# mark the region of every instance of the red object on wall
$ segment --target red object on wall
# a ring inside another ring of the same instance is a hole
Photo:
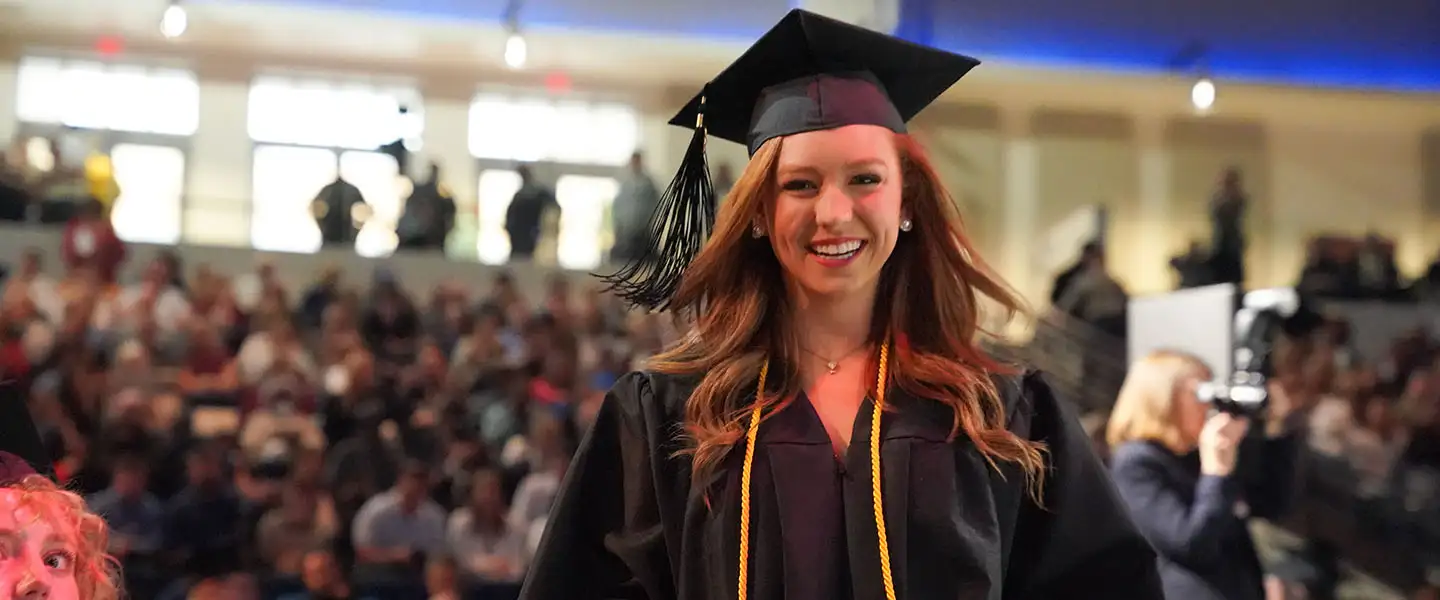
[[[113,56],[121,53],[124,49],[124,40],[118,36],[109,35],[98,38],[95,44],[95,50],[100,54],[106,56]]]
[[[557,94],[570,92],[573,83],[567,73],[557,71],[547,74],[544,81],[544,84],[548,92]]]

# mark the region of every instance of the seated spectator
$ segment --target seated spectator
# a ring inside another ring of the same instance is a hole
[[[456,561],[451,557],[443,555],[429,559],[426,566],[425,581],[426,593],[430,600],[460,600],[463,596],[460,589],[457,573],[458,567]]]
[[[297,337],[293,325],[285,315],[270,315],[260,330],[252,333],[241,346],[236,359],[240,380],[243,385],[254,386],[260,384],[262,379],[279,369],[284,369],[300,375],[305,382],[318,382],[318,370],[310,354]]]
[[[525,546],[527,530],[513,528],[507,517],[507,507],[502,491],[500,472],[492,469],[484,469],[477,472],[471,480],[468,503],[451,514],[447,528],[447,535],[450,551],[462,570],[477,580],[497,582],[514,582],[522,578],[525,567]]]
[[[332,553],[324,550],[313,550],[306,553],[302,562],[302,582],[305,590],[281,596],[279,600],[374,600],[367,596],[357,596],[343,574]]]
[[[368,499],[395,485],[400,473],[402,453],[394,437],[385,435],[383,407],[375,402],[364,402],[355,407],[355,435],[342,439],[333,446],[326,461],[326,485],[332,492],[342,519],[354,517]]]
[[[185,291],[173,285],[174,274],[164,260],[157,259],[148,264],[141,282],[123,288],[111,301],[100,306],[96,318],[99,326],[122,335],[132,335],[142,328],[142,324],[153,324],[162,338],[167,338],[179,332],[191,315],[191,306]]]
[[[233,485],[225,479],[219,448],[209,445],[202,445],[191,451],[187,459],[188,485],[169,501],[166,509],[165,548],[172,556],[172,561],[187,574],[205,576],[236,570],[240,565],[242,537],[241,504]]]
[[[271,509],[262,516],[257,527],[256,539],[260,557],[264,563],[271,566],[279,575],[301,575],[303,559],[313,550],[328,548],[338,530],[334,507],[320,490],[291,483],[283,489],[280,506]]]
[[[430,472],[422,463],[412,462],[406,465],[395,487],[367,500],[355,518],[352,530],[357,559],[357,569],[371,573],[418,574],[417,566],[423,564],[423,557],[443,552],[445,548],[445,514],[442,508],[427,497],[430,485]]]
[[[5,297],[13,293],[28,297],[40,313],[50,322],[59,323],[63,317],[64,301],[54,280],[43,272],[43,255],[38,249],[30,248],[25,251],[20,260],[20,264],[5,279]]]
[[[330,264],[322,270],[316,282],[304,292],[298,311],[298,317],[302,326],[313,329],[321,327],[323,323],[323,318],[331,306],[335,305],[341,295],[341,271],[336,267]]]
[[[1358,399],[1354,404],[1353,422],[1357,425],[1350,432],[1347,447],[1347,454],[1359,480],[1359,494],[1373,497],[1385,492],[1392,470],[1409,439],[1409,433],[1398,422],[1394,415],[1390,400],[1379,394]]]
[[[570,456],[567,452],[548,455],[541,464],[541,468],[525,476],[518,485],[507,519],[513,531],[525,531],[529,535],[538,535],[535,529],[548,515],[570,461]]]
[[[239,389],[239,375],[237,366],[224,344],[220,329],[209,321],[199,318],[192,318],[186,328],[186,347],[177,382],[181,392],[192,398],[203,398],[215,402],[235,403]]]
[[[124,457],[117,460],[112,468],[112,479],[109,487],[91,497],[88,502],[92,510],[105,518],[111,529],[109,552],[122,561],[129,562],[132,558],[151,557],[162,549],[164,512],[158,500],[147,491],[148,465],[139,457]]]
[[[370,301],[360,321],[360,331],[367,344],[382,361],[397,360],[404,361],[414,355],[421,331],[420,318],[413,303],[401,287],[394,274],[386,270],[377,270]]]

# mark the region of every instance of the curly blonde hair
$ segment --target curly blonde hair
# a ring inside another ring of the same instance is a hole
[[[120,596],[120,564],[108,553],[109,529],[102,517],[89,511],[81,496],[58,486],[48,478],[32,474],[6,486],[19,492],[17,505],[58,526],[57,534],[69,537],[75,552],[75,577],[81,600],[118,600]]]

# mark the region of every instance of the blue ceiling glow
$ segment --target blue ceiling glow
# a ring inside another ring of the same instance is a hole
[[[907,14],[922,13],[934,26],[931,44],[981,57],[1050,65],[1147,72],[1171,70],[1173,56],[1188,44],[1199,43],[1208,47],[1203,64],[1215,78],[1286,84],[1440,92],[1440,2],[1429,0],[1373,0],[1368,4],[1344,0],[1268,0],[1262,4],[1243,0],[1093,0],[1085,3],[1066,0],[902,0],[902,22]]]
[[[1204,62],[1213,78],[1293,85],[1440,92],[1440,0],[1269,0],[1259,3],[1246,0],[971,0],[902,0],[898,36],[990,60],[1050,66],[1152,73],[1172,71],[1172,57],[1190,42],[1208,46]],[[738,0],[721,11],[712,0],[526,0],[520,15],[522,24],[539,28],[578,28],[744,41],[763,33],[795,0]],[[314,6],[399,13],[497,23],[504,9],[504,1],[432,0],[292,0]]]

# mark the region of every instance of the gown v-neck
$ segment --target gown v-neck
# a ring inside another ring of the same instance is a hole
[[[831,452],[836,464],[844,471],[848,470],[848,459],[856,448],[857,439],[867,446],[864,450],[868,452],[868,426],[861,432],[862,422],[862,416],[868,419],[871,415],[873,403],[867,394],[856,407],[850,426],[849,437],[842,448],[832,436],[829,428],[819,409],[811,399],[809,393],[801,391],[792,404],[803,405],[823,434],[830,445]]]

